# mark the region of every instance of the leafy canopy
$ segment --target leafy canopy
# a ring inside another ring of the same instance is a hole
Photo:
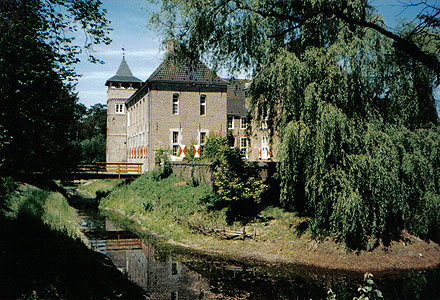
[[[397,31],[391,32],[367,1],[331,0],[285,1],[263,0],[193,0],[187,1],[163,0],[160,14],[152,15],[151,22],[163,29],[167,37],[176,38],[195,56],[205,56],[214,67],[221,65],[232,71],[247,69],[255,73],[249,93],[253,118],[268,117],[272,126],[280,137],[278,153],[282,205],[310,217],[309,227],[314,235],[332,235],[344,242],[348,247],[361,249],[375,247],[375,239],[380,239],[387,243],[405,229],[420,236],[440,241],[440,136],[433,92],[439,72],[438,50],[439,36],[436,15],[425,18],[420,14],[419,23],[402,25]],[[436,7],[421,12],[437,12]]]
[[[68,168],[74,154],[69,147],[69,141],[74,139],[74,110],[77,99],[71,83],[77,75],[74,70],[74,63],[79,61],[78,55],[83,49],[89,51],[94,44],[111,42],[106,35],[109,31],[108,22],[105,18],[105,11],[100,8],[101,2],[94,0],[85,1],[73,0],[64,1],[54,0],[35,1],[15,0],[0,1],[0,82],[1,104],[3,108],[0,112],[0,171],[10,175],[62,171]],[[83,30],[86,42],[83,46],[77,45],[74,36],[78,30]],[[90,61],[97,61],[90,54]]]

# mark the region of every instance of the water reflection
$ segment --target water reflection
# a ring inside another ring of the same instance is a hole
[[[328,289],[332,288],[338,295],[337,299],[351,299],[355,296],[359,296],[357,290],[362,281],[363,274],[336,274],[327,270],[319,270],[308,267],[295,266],[294,270],[289,266],[283,266],[278,264],[274,266],[252,266],[196,253],[188,253],[181,249],[148,242],[114,224],[110,219],[103,216],[96,210],[81,208],[79,212],[83,221],[83,230],[95,249],[107,255],[122,273],[145,290],[151,299],[271,299],[326,299]],[[374,279],[387,299],[440,299],[440,294],[437,290],[440,285],[440,268],[430,272],[415,272],[404,275],[379,278]]]
[[[210,292],[210,286],[205,278],[179,261],[174,260],[171,256],[164,260],[158,259],[154,248],[151,243],[147,243],[133,234],[117,226],[106,218],[92,211],[83,210],[79,211],[84,224],[82,224],[84,232],[89,239],[92,247],[108,256],[122,273],[145,290],[152,299],[212,299],[215,295]]]

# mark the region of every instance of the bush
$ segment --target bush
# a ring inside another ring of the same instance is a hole
[[[8,203],[12,197],[14,197],[15,192],[18,188],[18,184],[11,178],[13,177],[6,176],[4,177],[0,177],[0,211],[3,210],[7,210],[9,205],[8,204]]]
[[[228,143],[227,139],[223,136],[219,134],[218,135],[214,134],[213,134],[208,137],[208,138],[204,147],[204,148],[203,152],[201,156],[202,159],[206,159],[211,161],[215,161],[219,159],[220,151],[223,149],[228,147]]]
[[[156,152],[155,159],[156,169],[153,170],[152,174],[152,178],[157,181],[169,177],[172,173],[172,169],[170,163],[169,156],[169,152],[166,150],[159,150]]]
[[[214,177],[214,181],[217,193],[219,197],[211,200],[221,201],[228,209],[227,215],[229,221],[240,220],[245,222],[254,215],[260,204],[261,196],[268,187],[258,179],[258,170],[255,165],[242,159],[239,149],[231,149],[226,146],[221,146],[219,153],[219,163],[215,168]]]

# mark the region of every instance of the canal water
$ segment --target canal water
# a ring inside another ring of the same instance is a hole
[[[346,274],[314,269],[301,266],[296,267],[279,265],[251,265],[232,261],[222,258],[199,254],[176,247],[172,247],[150,237],[141,238],[118,224],[124,223],[113,216],[87,206],[78,208],[82,223],[83,231],[95,249],[109,257],[120,271],[132,281],[144,289],[146,294],[152,299],[260,299],[264,300],[285,299],[326,299],[328,290],[332,289],[337,295],[337,299],[351,299],[355,296],[359,296],[358,287],[362,284],[363,274]],[[387,299],[440,299],[440,275],[440,271],[438,267],[436,270],[427,272],[409,272],[375,279]]]

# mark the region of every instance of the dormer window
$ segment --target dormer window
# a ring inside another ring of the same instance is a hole
[[[175,93],[173,94],[172,107],[172,112],[173,114],[178,115],[179,113],[179,94]]]
[[[206,95],[202,94],[200,97],[200,115],[206,115]]]
[[[115,104],[115,113],[118,114],[123,114],[124,112],[124,105],[122,104]]]

